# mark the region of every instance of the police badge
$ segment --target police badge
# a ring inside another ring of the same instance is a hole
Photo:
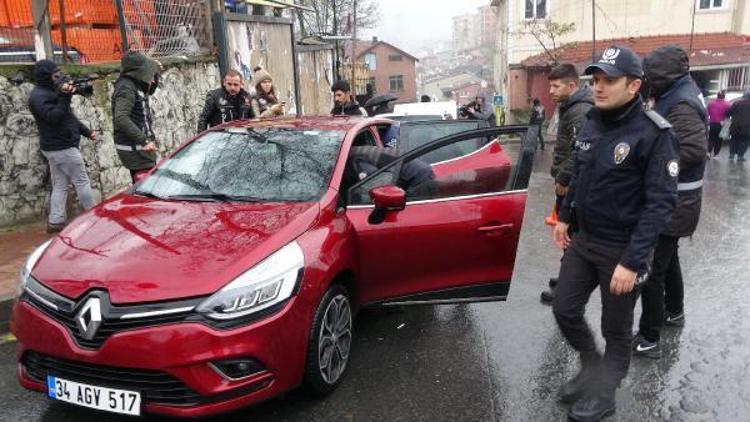
[[[614,150],[614,160],[616,165],[621,164],[625,160],[628,155],[630,150],[630,145],[624,142],[620,142],[622,143],[617,144]]]

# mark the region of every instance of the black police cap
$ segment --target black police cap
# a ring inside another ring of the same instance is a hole
[[[585,70],[585,74],[590,75],[599,69],[611,77],[631,76],[639,78],[643,78],[643,70],[641,58],[627,47],[613,45],[604,50],[599,60],[589,66]]]

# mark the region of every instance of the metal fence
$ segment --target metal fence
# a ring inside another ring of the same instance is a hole
[[[51,27],[50,33],[54,60],[60,62],[65,61],[80,64],[120,60],[124,51],[118,4],[122,6],[122,15],[129,49],[143,52],[156,57],[171,55],[192,55],[209,53],[212,45],[209,0],[47,0],[47,14]],[[0,63],[19,63],[36,61],[33,30],[32,0],[0,0]]]
[[[123,13],[128,40],[129,50],[140,51],[152,56],[185,55],[204,54],[210,52],[211,44],[210,9],[208,1],[204,0],[122,0]]]

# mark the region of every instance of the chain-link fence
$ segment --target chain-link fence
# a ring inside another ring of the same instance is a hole
[[[210,10],[207,0],[122,0],[129,49],[143,52],[151,56],[184,55],[204,54],[209,52],[211,44]]]
[[[207,0],[121,0],[129,49],[142,52],[157,57],[171,55],[192,55],[209,53],[211,45],[210,11]],[[86,63],[116,61],[121,58],[124,50],[116,0],[47,0],[47,14],[51,27],[50,31],[54,60],[82,64]],[[17,63],[32,62],[36,60],[33,32],[32,0],[0,0],[0,63]]]

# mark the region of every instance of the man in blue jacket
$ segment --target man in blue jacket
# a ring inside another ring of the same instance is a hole
[[[67,222],[66,209],[67,188],[71,183],[75,187],[77,196],[83,208],[87,210],[95,206],[96,202],[91,190],[89,178],[79,148],[80,136],[84,136],[92,140],[96,139],[95,133],[80,122],[71,110],[71,99],[76,87],[69,83],[63,83],[61,72],[54,62],[47,60],[41,60],[36,63],[34,70],[35,86],[30,95],[29,107],[38,127],[41,151],[48,161],[52,183],[52,190],[47,229],[48,233],[61,231]]]
[[[579,353],[582,365],[581,371],[563,386],[560,392],[562,400],[573,404],[568,415],[571,420],[594,421],[615,412],[615,392],[628,370],[631,354],[633,311],[636,299],[635,284],[642,279],[656,242],[675,206],[679,168],[678,143],[666,120],[655,112],[645,110],[639,91],[642,83],[643,73],[641,59],[626,47],[613,46],[606,49],[599,60],[586,69],[586,74],[592,75],[595,107],[588,112],[588,117],[576,141],[576,156],[570,185],[558,216],[559,221],[554,231],[554,242],[565,249],[553,309],[558,326],[569,343]],[[602,333],[606,343],[604,355],[600,355],[584,316],[585,308],[591,294],[596,288],[600,289],[602,304]],[[574,218],[577,228],[571,239],[569,230]]]

